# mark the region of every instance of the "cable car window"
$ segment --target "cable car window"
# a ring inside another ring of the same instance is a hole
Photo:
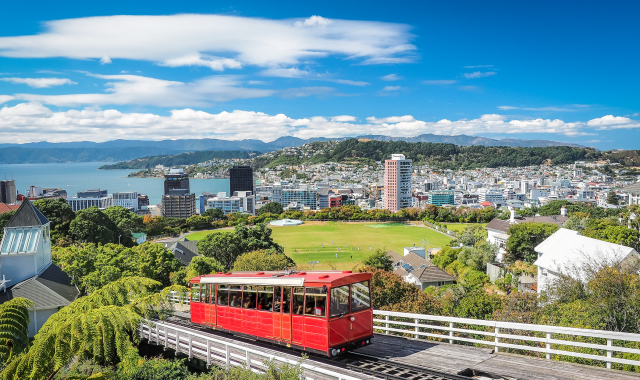
[[[351,313],[367,309],[371,307],[371,301],[370,294],[369,281],[365,281],[357,283],[351,285]]]
[[[192,291],[191,298],[191,302],[200,302],[200,284],[192,284]]]
[[[305,315],[309,316],[324,317],[326,316],[326,293],[323,293],[322,288],[312,287],[307,287],[305,295]]]
[[[218,287],[217,300],[217,304],[219,305],[228,306],[229,296],[229,285],[227,284],[219,284]]]
[[[346,286],[336,287],[331,289],[331,312],[330,317],[340,316],[349,313],[349,285],[344,285]]]
[[[274,300],[273,311],[276,312],[280,312],[281,310],[281,305],[282,287],[278,286],[274,286]]]
[[[303,311],[304,303],[304,287],[295,287],[294,289],[293,300],[293,314],[298,315],[302,315],[304,310]]]
[[[210,302],[209,301],[209,285],[205,284],[202,284],[201,287],[201,302],[206,303]]]
[[[285,287],[284,286],[283,291],[282,312],[285,313],[290,314],[291,312],[291,294],[292,288],[290,287]]]
[[[232,285],[230,286],[229,297],[229,306],[232,307],[241,307],[242,301],[242,286],[240,285]]]
[[[270,286],[259,286],[258,289],[258,304],[257,309],[264,311],[273,311],[274,287]],[[279,308],[275,311],[279,311]],[[278,295],[278,299],[280,298]],[[278,289],[280,288],[275,288]]]
[[[210,298],[209,303],[211,304],[215,304],[216,290],[216,286],[215,284],[211,284],[209,285],[210,289]]]
[[[255,311],[256,307],[257,287],[255,286],[244,286],[243,289],[243,296],[242,307],[245,309],[254,309]]]

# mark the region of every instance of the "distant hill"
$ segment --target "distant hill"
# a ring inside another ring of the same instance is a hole
[[[316,141],[345,140],[350,138],[320,138],[302,139],[291,136],[284,136],[267,143],[260,140],[247,139],[234,141],[215,139],[191,139],[152,141],[138,140],[114,140],[101,143],[89,142],[76,142],[56,143],[42,142],[22,144],[14,144],[6,143],[0,144],[0,163],[7,164],[63,162],[85,162],[94,161],[110,162],[127,161],[143,157],[165,155],[175,155],[181,153],[199,151],[232,151],[265,152],[275,151],[287,147],[293,147]],[[414,137],[392,137],[380,135],[367,135],[357,137],[381,141],[428,142],[437,143],[447,143],[463,146],[549,147],[558,146],[584,147],[576,144],[544,140],[530,140],[508,139],[499,140],[482,137],[461,135],[457,136],[449,136],[429,134],[424,134]]]
[[[109,170],[114,169],[147,169],[154,168],[158,165],[162,165],[166,167],[170,167],[186,165],[192,165],[214,159],[232,159],[239,158],[246,159],[254,157],[260,154],[259,152],[239,151],[197,151],[195,152],[182,153],[177,155],[166,155],[151,157],[146,157],[128,161],[124,161],[109,165],[102,165],[99,169]]]

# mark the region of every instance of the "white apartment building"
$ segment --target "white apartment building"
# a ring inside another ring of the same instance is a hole
[[[93,189],[76,193],[76,197],[67,198],[67,202],[71,207],[74,212],[80,210],[96,206],[100,209],[106,209],[114,205],[112,194],[107,194],[107,190]]]
[[[226,192],[221,192],[216,196],[207,200],[205,210],[212,208],[220,208],[224,214],[228,214],[237,212],[255,214],[255,196],[251,195],[250,191],[245,192],[236,192],[237,195],[228,197]]]
[[[487,189],[483,188],[478,190],[478,199],[479,203],[490,202],[499,207],[506,203],[504,196],[502,191],[498,189]]]
[[[135,212],[138,211],[138,192],[115,192],[112,194],[113,202],[113,206],[120,206],[126,208],[131,209]]]
[[[384,182],[385,186],[384,201],[384,208],[394,212],[404,208],[411,207],[412,203],[412,160],[406,159],[404,155],[400,154],[392,154],[391,160],[385,160],[385,169]]]

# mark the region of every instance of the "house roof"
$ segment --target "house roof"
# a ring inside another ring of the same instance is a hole
[[[543,223],[549,223],[558,225],[560,228],[568,218],[568,217],[557,215],[551,216],[540,216],[517,218],[515,220],[517,224],[532,222]],[[489,222],[486,227],[488,229],[504,232],[506,233],[511,225],[510,220],[503,220],[495,218]]]
[[[25,200],[19,207],[16,212],[6,225],[7,228],[16,227],[26,227],[41,226],[45,225],[49,223],[49,221],[29,200]]]
[[[4,213],[16,210],[21,206],[19,205],[9,205],[4,203],[0,203],[0,214],[4,214]]]
[[[625,187],[624,187],[619,190],[623,191],[627,191],[630,193],[635,194],[639,194],[640,192],[640,182],[638,182]]]
[[[445,281],[456,281],[455,277],[452,276],[438,267],[434,265],[429,263],[430,264],[411,273],[413,275],[417,277],[422,283],[426,282]]]
[[[394,269],[394,273],[400,276],[405,276],[410,274],[418,278],[422,282],[449,281],[455,281],[456,279],[436,266],[433,265],[430,261],[425,259],[413,252],[406,255],[402,256],[391,250],[387,254],[394,263]],[[403,264],[396,266],[395,264],[401,261]]]
[[[539,258],[533,263],[535,265],[557,273],[573,274],[577,271],[578,276],[583,276],[583,270],[586,265],[593,264],[602,264],[619,262],[626,259],[631,255],[638,257],[638,253],[632,248],[604,241],[582,236],[577,231],[561,228],[537,246],[535,247],[535,251],[539,254]]]
[[[189,265],[189,264],[193,258],[198,256],[197,241],[192,241],[184,240],[182,241],[178,241],[173,245],[169,248],[174,254],[177,259],[181,261],[184,266]]]
[[[67,306],[78,297],[79,292],[75,285],[71,283],[72,279],[59,267],[52,262],[43,272],[8,288],[6,292],[0,294],[0,303],[16,298],[21,297],[26,298],[34,302],[36,309],[47,309]]]

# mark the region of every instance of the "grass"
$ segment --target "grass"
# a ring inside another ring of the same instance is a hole
[[[225,229],[221,230],[220,229],[212,230],[206,230],[194,232],[190,234],[187,236],[187,240],[192,241],[197,241],[202,239],[207,235],[208,235],[212,233],[229,232],[233,232],[233,228],[229,229]]]
[[[487,225],[487,223],[455,223],[451,224],[441,224],[446,228],[451,231],[458,232],[462,232],[466,226],[471,225],[482,225],[483,227]]]
[[[280,227],[272,227],[274,241],[282,245],[285,249],[285,253],[291,257],[299,264],[307,264],[311,261],[319,261],[320,264],[315,265],[315,269],[331,269],[332,265],[341,270],[350,270],[378,248],[385,248],[393,250],[402,255],[404,246],[423,246],[422,240],[427,240],[426,248],[446,246],[452,239],[428,228],[395,223],[391,224],[371,223],[309,222],[300,226]],[[200,231],[188,236],[188,240],[197,240],[212,232]]]

